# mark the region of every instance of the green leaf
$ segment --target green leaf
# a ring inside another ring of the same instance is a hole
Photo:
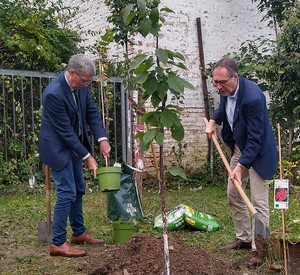
[[[151,61],[153,61],[152,57],[150,58],[145,62],[141,64],[140,65],[138,68],[137,67],[135,71],[136,75],[137,75],[145,71],[146,71],[153,66],[154,63]]]
[[[158,92],[154,92],[151,97],[151,102],[153,106],[153,108],[157,108],[161,102],[161,100],[157,93]]]
[[[174,113],[174,118],[173,116],[174,123],[173,124],[174,128],[178,127],[178,128],[182,127],[181,121],[179,117]]]
[[[157,74],[157,75],[162,76],[164,75],[164,69],[161,67],[156,67],[155,70]]]
[[[172,104],[168,104],[166,107],[166,108],[171,109],[176,109],[178,112],[179,106]]]
[[[168,77],[168,81],[167,79],[169,87],[175,91],[177,91],[179,93],[183,93],[184,89],[184,86],[180,78],[177,76],[173,74],[169,74]]]
[[[137,55],[131,63],[130,66],[130,70],[132,70],[138,68],[143,61],[147,58],[147,55],[145,54],[139,54],[141,55]]]
[[[138,110],[140,107],[141,109],[141,107],[147,100],[150,96],[147,92],[144,92],[141,99],[139,101],[137,105]]]
[[[163,101],[167,93],[168,89],[168,83],[164,81],[160,81],[158,84],[157,93],[159,97],[161,100],[162,101]]]
[[[186,61],[185,60],[184,56],[180,53],[179,52],[175,52],[175,57],[181,59],[182,61]]]
[[[159,12],[157,8],[155,8],[151,10],[149,17],[153,26],[156,25],[157,21],[158,23],[159,17]]]
[[[180,77],[179,77],[181,80],[185,88],[192,90],[196,90],[196,89],[191,83]]]
[[[133,80],[134,83],[138,84],[142,84],[147,80],[148,76],[148,74],[146,70],[145,72],[143,72],[137,75]]]
[[[149,113],[145,113],[142,117],[141,119],[141,123],[146,123],[153,119],[155,116],[156,112],[147,112]]]
[[[153,26],[151,30],[151,34],[154,36],[157,36],[160,30],[160,26],[161,28],[160,24],[157,24]]]
[[[141,139],[139,140],[143,139],[144,133],[143,132],[139,132],[135,135],[134,135],[132,139],[134,140],[137,139]]]
[[[160,11],[164,11],[173,13],[175,12],[167,7],[163,7],[163,9],[162,7]]]
[[[124,22],[126,26],[130,24],[131,20],[137,15],[137,12],[131,12],[127,17],[125,21]]]
[[[167,64],[171,64],[177,67],[181,68],[185,70],[187,70],[187,67],[181,62],[178,63],[171,60],[167,62],[169,63]]]
[[[157,49],[155,53],[159,60],[161,62],[165,65],[167,64],[168,60],[168,56],[163,49]]]
[[[174,119],[174,114],[169,109],[165,109],[162,113],[161,115],[161,119],[160,120],[163,126],[169,129],[173,124],[174,120],[173,117]]]
[[[145,83],[145,88],[147,92],[151,95],[156,91],[158,87],[158,83],[156,78],[154,77],[150,77],[152,78],[148,78]]]
[[[123,17],[124,20],[129,14],[132,10],[134,6],[133,4],[130,4],[126,6],[124,10]]]
[[[124,10],[123,16],[123,20],[126,25],[127,18],[132,10],[134,6],[133,4],[130,4],[126,6]]]
[[[144,135],[143,140],[146,143],[148,143],[155,138],[157,131],[156,127],[155,129],[151,129],[147,131]]]
[[[159,18],[161,23],[163,24],[167,21],[166,20],[164,17],[160,16],[160,18]]]
[[[143,13],[144,11],[145,13],[146,7],[146,1],[144,0],[137,0],[138,9]]]
[[[139,144],[140,150],[142,153],[148,150],[150,145],[150,141],[149,143],[146,143],[142,140],[141,139]]]
[[[186,175],[183,169],[179,167],[171,166],[173,167],[170,167],[168,171],[171,175],[175,177],[178,176],[179,176],[184,179],[187,179]]]
[[[148,35],[151,30],[152,26],[151,20],[150,19],[147,19],[143,20],[140,24],[140,32],[145,38]]]
[[[174,57],[183,60],[181,61],[185,61],[185,59],[183,55],[177,52],[174,52],[170,50],[165,50],[169,57],[169,58],[173,59]]]
[[[155,139],[159,146],[163,145],[164,137],[164,133],[159,131],[158,131],[156,135]]]
[[[180,126],[178,126],[174,127],[174,123],[172,129],[171,127],[172,136],[175,140],[179,142],[180,141],[184,138],[184,129],[181,123]]]

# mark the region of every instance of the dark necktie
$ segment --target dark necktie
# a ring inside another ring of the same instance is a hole
[[[80,101],[79,96],[79,92],[78,90],[74,90],[75,97],[77,105],[79,118],[80,132],[82,132],[78,135],[81,136],[81,140],[83,143],[84,137],[83,120],[82,115]]]

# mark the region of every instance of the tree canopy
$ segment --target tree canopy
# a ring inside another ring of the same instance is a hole
[[[62,63],[67,63],[70,56],[80,50],[77,45],[81,40],[77,33],[66,26],[71,17],[76,13],[76,9],[63,6],[61,0],[55,2],[47,0],[27,1],[29,0],[0,0],[0,67],[10,69],[20,69],[44,71],[60,71]]]
[[[269,79],[271,86],[270,92],[271,98],[270,112],[274,120],[276,120],[288,128],[293,127],[291,128],[299,129],[300,123],[300,76],[299,65],[300,67],[300,3],[298,2],[295,6],[290,8],[285,15],[287,19],[283,21],[281,32],[277,40],[277,45],[272,55],[269,59],[268,67],[266,71],[267,79]]]
[[[264,18],[265,20],[269,18],[274,19],[281,25],[282,22],[287,19],[285,11],[296,4],[297,0],[252,0],[252,2],[259,2],[257,6],[259,11],[261,12],[265,12],[266,10],[266,15]]]

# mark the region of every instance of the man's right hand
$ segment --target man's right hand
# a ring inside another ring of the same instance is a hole
[[[111,150],[111,147],[107,140],[103,140],[101,141],[100,142],[100,149],[102,153],[105,158],[108,158]]]
[[[97,175],[97,171],[98,165],[95,159],[90,155],[86,160],[87,166],[89,170],[93,171],[94,177],[95,179]]]
[[[211,140],[212,136],[212,135],[216,135],[215,136],[217,139],[215,124],[217,123],[214,120],[210,119],[206,127],[205,132]]]

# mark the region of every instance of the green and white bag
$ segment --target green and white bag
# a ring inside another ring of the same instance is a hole
[[[185,223],[189,226],[199,230],[211,232],[217,231],[220,227],[220,226],[214,217],[208,214],[203,213],[198,211],[196,211],[188,206],[185,206],[185,213],[184,217]]]
[[[183,228],[187,224],[188,226],[199,230],[211,232],[217,231],[220,227],[218,223],[214,217],[208,214],[203,213],[195,210],[188,206],[180,203],[177,207],[166,213],[167,223],[167,231],[174,231]],[[154,228],[161,229],[163,224],[162,219],[162,215],[155,216],[154,224]]]
[[[180,229],[181,229],[185,226],[184,215],[185,208],[181,205],[180,205],[178,206],[172,210],[166,213],[167,225],[167,230],[170,231],[174,231]],[[163,228],[162,214],[161,214],[157,216],[156,215],[154,222],[154,228],[161,229]]]

